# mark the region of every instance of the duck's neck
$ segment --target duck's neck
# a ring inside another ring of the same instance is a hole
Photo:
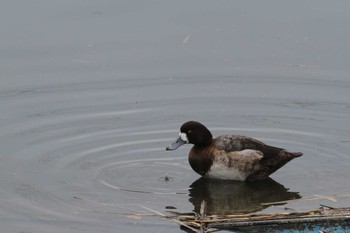
[[[214,148],[212,148],[209,143],[209,145],[203,146],[193,146],[189,154],[189,162],[193,170],[199,174],[203,176],[209,171],[211,166],[213,163],[213,152]]]

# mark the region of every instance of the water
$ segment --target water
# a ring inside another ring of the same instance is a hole
[[[349,92],[350,86],[348,62],[350,58],[349,34],[347,30],[349,6],[348,2],[281,3],[273,1],[251,3],[219,1],[190,2],[134,1],[58,1],[4,1],[0,11],[1,40],[0,113],[0,231],[8,232],[180,232],[180,226],[154,215],[150,209],[162,212],[173,211],[184,213],[198,210],[201,200],[209,202],[208,212],[214,214],[282,211],[285,207],[301,211],[316,208],[321,204],[337,207],[350,206],[349,173]],[[202,121],[215,135],[228,134],[241,134],[257,138],[267,143],[295,151],[304,151],[304,156],[294,160],[272,175],[272,180],[251,184],[232,182],[218,182],[203,181],[191,170],[187,161],[188,146],[184,146],[173,152],[165,151],[165,147],[176,138],[180,125],[187,120]],[[272,207],[270,202],[280,202]]]

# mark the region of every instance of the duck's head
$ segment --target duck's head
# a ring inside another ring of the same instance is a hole
[[[194,121],[188,121],[181,126],[179,135],[180,136],[176,139],[177,140],[167,147],[166,146],[166,150],[175,150],[181,146],[185,144],[193,144],[196,146],[205,146],[211,143],[212,139],[212,135],[210,131],[202,124],[198,122]]]

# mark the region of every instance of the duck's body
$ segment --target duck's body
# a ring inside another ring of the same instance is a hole
[[[301,156],[301,152],[292,153],[280,148],[267,145],[255,139],[243,136],[229,135],[221,136],[214,138],[210,132],[205,126],[198,122],[190,121],[182,125],[179,139],[174,143],[167,147],[167,150],[174,150],[183,144],[190,143],[194,144],[189,154],[189,162],[193,170],[202,176],[206,177],[222,179],[238,180],[242,181],[249,180],[257,180],[264,179],[294,158]]]

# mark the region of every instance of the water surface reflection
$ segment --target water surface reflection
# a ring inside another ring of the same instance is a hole
[[[206,201],[207,205],[206,212],[207,214],[218,215],[237,214],[246,213],[251,213],[265,209],[272,205],[265,203],[280,202],[301,198],[298,192],[292,192],[281,184],[270,178],[262,181],[244,182],[200,178],[190,185],[189,196],[190,196],[189,201],[193,204],[195,213],[200,213],[200,206],[202,201]]]

